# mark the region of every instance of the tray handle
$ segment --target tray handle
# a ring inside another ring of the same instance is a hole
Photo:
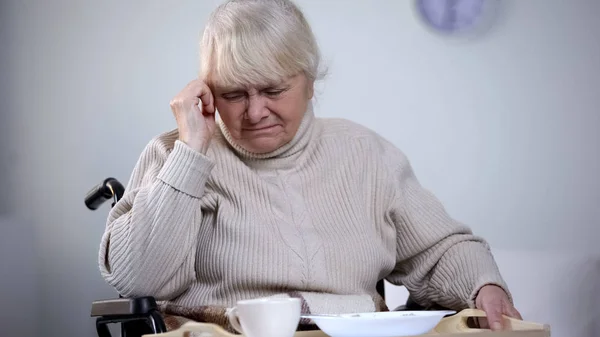
[[[144,335],[141,337],[186,337],[190,336],[190,333],[197,333],[197,335],[205,337],[238,337],[242,336],[229,333],[221,327],[215,324],[193,322],[189,322],[184,324],[180,328],[168,332],[159,334]]]
[[[489,331],[489,329],[484,329],[470,328],[467,323],[468,318],[473,317],[487,317],[484,311],[477,309],[465,309],[454,315],[443,319],[442,319],[433,331],[440,333],[453,333],[476,332]],[[506,330],[515,331],[538,330],[549,331],[549,326],[542,324],[515,319],[504,315],[503,322]]]
[[[197,336],[206,337],[243,337],[243,335],[238,335],[229,333],[220,326],[215,324],[192,322],[188,322],[180,327],[179,329],[159,334],[145,335],[141,337],[188,337],[192,335],[189,333],[196,333]],[[320,330],[315,330],[313,331],[299,331],[295,333],[294,337],[329,337]]]

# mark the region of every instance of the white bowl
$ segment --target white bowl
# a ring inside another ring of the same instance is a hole
[[[333,315],[304,315],[301,317],[311,319],[326,335],[333,337],[389,337],[412,336],[424,334],[429,332],[436,327],[443,317],[457,313],[454,311],[398,311],[394,312],[383,312]]]

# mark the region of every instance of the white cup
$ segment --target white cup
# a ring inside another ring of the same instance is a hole
[[[247,337],[292,337],[295,333],[300,321],[301,311],[301,301],[297,298],[262,298],[248,300],[238,301],[237,306],[227,311],[228,318],[231,325],[235,330]]]

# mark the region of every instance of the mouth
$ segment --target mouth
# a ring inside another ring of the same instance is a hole
[[[250,132],[251,132],[270,131],[279,126],[277,125],[272,125],[268,126],[261,127],[247,128],[243,128],[243,131]]]

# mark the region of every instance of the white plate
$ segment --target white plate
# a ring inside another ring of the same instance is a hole
[[[301,317],[310,319],[326,334],[332,337],[390,337],[413,336],[423,334],[431,331],[440,321],[444,316],[455,314],[455,311],[397,311],[393,312],[361,313],[355,314],[325,315],[304,315]]]

